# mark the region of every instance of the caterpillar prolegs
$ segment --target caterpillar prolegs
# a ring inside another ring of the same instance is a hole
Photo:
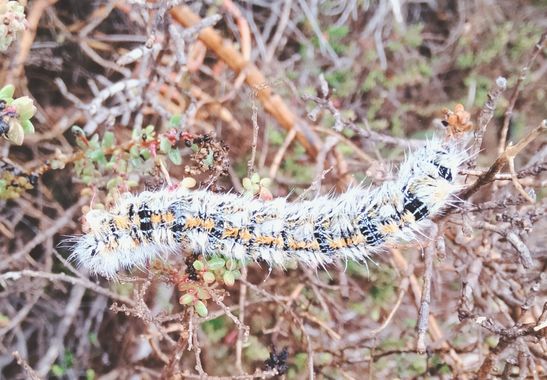
[[[84,216],[89,232],[76,240],[71,257],[89,271],[113,278],[119,270],[144,265],[155,257],[168,254],[183,254],[189,247],[193,252],[207,255],[222,254],[239,259],[248,258],[279,266],[291,259],[316,267],[332,262],[336,257],[362,261],[394,242],[420,240],[419,231],[431,216],[438,214],[447,203],[451,202],[460,186],[458,182],[458,168],[467,158],[466,151],[456,139],[448,140],[437,137],[424,143],[423,147],[410,153],[401,165],[395,179],[375,188],[356,186],[337,196],[323,196],[307,201],[292,203],[283,198],[265,201],[231,193],[219,194],[204,190],[192,191],[185,188],[170,189],[123,196],[115,207],[109,210],[91,210]]]

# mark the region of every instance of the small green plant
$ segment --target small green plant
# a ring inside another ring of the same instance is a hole
[[[188,273],[186,276],[180,276],[177,272],[171,271],[170,276],[172,281],[176,283],[179,291],[184,294],[178,298],[181,305],[191,305],[196,313],[201,317],[206,317],[209,312],[207,306],[207,302],[216,294],[218,285],[222,283],[226,286],[230,287],[234,285],[236,280],[241,277],[240,268],[243,264],[235,260],[223,258],[219,256],[215,256],[207,259],[196,259],[186,264],[192,265],[187,269]]]
[[[25,135],[29,134],[34,132],[34,126],[30,120],[34,115],[36,111],[33,101],[30,97],[26,96],[15,98],[13,97],[15,89],[13,85],[7,85],[0,89],[0,137],[4,137],[9,142],[16,145],[22,145]],[[36,177],[35,175],[26,173],[25,171],[7,162],[1,162],[0,171],[0,199],[13,199],[18,197],[22,192],[33,188]]]
[[[30,97],[26,96],[18,98],[13,98],[15,87],[10,84],[0,89],[0,136],[2,136],[12,143],[18,145],[22,145],[25,134],[29,134],[34,132],[34,126],[30,120],[36,112],[36,108],[33,101]]]
[[[18,33],[19,33],[25,29],[27,24],[24,12],[24,6],[17,1],[0,0],[0,51],[5,51],[15,39]]]
[[[258,173],[254,173],[250,178],[244,178],[242,182],[243,187],[245,190],[245,194],[251,196],[257,196],[263,200],[269,200],[273,199],[273,195],[268,188],[271,184],[271,178],[261,178]]]
[[[54,377],[58,378],[62,378],[71,367],[72,369],[74,362],[74,357],[73,353],[69,351],[65,351],[63,356],[61,356],[57,363],[51,367],[51,373]]]

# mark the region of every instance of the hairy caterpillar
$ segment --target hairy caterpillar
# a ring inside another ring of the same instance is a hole
[[[247,258],[263,261],[271,265],[281,265],[291,258],[315,267],[329,263],[338,257],[363,261],[392,242],[418,240],[419,231],[430,217],[440,212],[453,198],[458,186],[458,168],[467,158],[467,152],[456,139],[443,139],[436,137],[424,143],[423,147],[409,154],[401,165],[396,180],[386,182],[374,189],[357,186],[338,196],[325,196],[297,203],[289,203],[285,198],[263,201],[235,194],[217,194],[204,190],[192,191],[182,188],[125,195],[112,210],[91,210],[85,216],[88,233],[76,239],[71,258],[92,272],[113,278],[120,269],[144,265],[152,259],[165,254],[180,254],[187,245],[192,251],[209,255],[221,253],[238,259]]]

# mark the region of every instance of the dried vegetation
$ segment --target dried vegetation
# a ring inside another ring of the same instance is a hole
[[[0,378],[132,379],[226,379],[501,378],[538,379],[547,377],[547,313],[545,172],[547,168],[546,115],[545,5],[538,1],[382,1],[229,0],[200,2],[35,0],[26,6],[27,22],[13,0],[0,32],[3,46],[0,85],[13,84],[17,97],[31,96],[37,111],[30,124],[31,104],[24,98],[25,111],[17,110],[9,87],[4,86],[0,149]],[[380,182],[389,178],[388,162],[402,158],[404,151],[433,130],[432,124],[448,124],[457,129],[475,128],[471,162],[462,170],[467,182],[459,196],[467,202],[451,208],[436,222],[424,244],[393,247],[368,268],[350,262],[316,272],[297,267],[271,271],[256,264],[246,265],[221,257],[207,259],[190,255],[125,275],[117,283],[86,276],[66,261],[68,249],[58,245],[65,235],[80,234],[82,210],[112,203],[121,192],[171,185],[183,178],[182,186],[253,193],[262,198],[343,190],[354,181]],[[0,0],[0,14],[5,11],[8,2]]]

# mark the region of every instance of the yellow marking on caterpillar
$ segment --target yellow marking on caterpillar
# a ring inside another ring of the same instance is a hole
[[[194,228],[198,228],[201,224],[202,223],[201,219],[193,217],[191,217],[187,219],[185,223],[186,228],[190,229]]]
[[[168,212],[166,214],[162,215],[163,220],[167,223],[172,223],[175,219],[175,218],[173,214],[174,213]]]
[[[317,241],[296,241],[289,238],[288,245],[290,249],[295,250],[317,250],[319,249],[319,245]],[[282,248],[282,239],[280,239],[281,246]]]
[[[298,249],[306,249],[307,246],[307,242],[305,241],[298,241],[296,242],[297,248]]]
[[[350,237],[352,246],[353,245],[359,245],[363,243],[364,243],[365,240],[363,235],[361,234],[357,234]]]
[[[116,226],[119,230],[122,230],[129,229],[129,219],[123,216],[114,216],[113,218]]]
[[[402,215],[401,220],[405,225],[415,223],[416,220],[414,214],[408,210]]]
[[[249,241],[253,236],[247,229],[242,229],[241,231],[240,229],[239,236],[240,238],[245,241]]]
[[[223,238],[235,238],[238,236],[239,232],[239,228],[235,227],[227,227],[223,232]]]
[[[161,214],[152,214],[151,218],[151,222],[154,224],[156,224],[160,223],[162,218]]]
[[[340,239],[333,240],[329,242],[329,247],[332,249],[338,249],[345,248],[347,247],[347,243],[345,239],[344,238],[340,238]]]
[[[311,250],[317,251],[320,250],[319,242],[315,240],[314,240],[310,242],[308,246]]]
[[[275,237],[267,236],[257,236],[255,239],[256,244],[261,245],[269,245],[275,242],[276,238]]]
[[[202,220],[202,225],[204,228],[205,229],[210,231],[211,230],[215,227],[215,223],[213,219],[207,219],[203,221]]]
[[[295,242],[292,238],[288,237],[290,238],[287,238],[287,245],[291,250],[295,250]]]
[[[391,222],[391,223],[380,225],[379,230],[383,235],[391,235],[399,231],[399,226],[395,223]]]
[[[284,240],[283,240],[282,236],[278,236],[275,240],[275,246],[279,248],[283,248],[284,244]]]

